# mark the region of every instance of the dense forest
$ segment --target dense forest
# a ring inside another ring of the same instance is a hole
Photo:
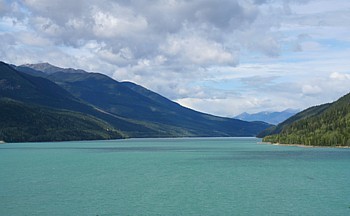
[[[123,134],[117,131],[110,125],[102,121],[91,116],[75,112],[52,109],[34,105],[30,105],[10,99],[2,98],[0,101],[0,113],[7,115],[0,115],[0,140],[7,142],[22,142],[55,141],[82,140],[112,139],[123,138]]]
[[[350,94],[347,94],[334,103],[316,107],[318,112],[313,112],[311,115],[307,115],[294,121],[287,123],[289,124],[283,123],[283,127],[279,126],[280,131],[271,130],[265,134],[263,141],[268,142],[286,144],[299,144],[317,146],[350,146]],[[312,109],[315,111],[315,108]]]

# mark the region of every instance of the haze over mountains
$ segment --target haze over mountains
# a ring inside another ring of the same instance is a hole
[[[21,126],[25,125],[20,119],[12,118],[17,114],[13,112],[4,113],[7,117],[8,124],[1,124],[2,131],[7,131],[7,135],[2,132],[0,139],[11,141],[36,141],[67,140],[88,139],[107,139],[123,137],[167,137],[220,136],[254,136],[270,125],[262,122],[249,122],[205,114],[183,107],[176,103],[165,98],[160,95],[133,83],[127,82],[119,82],[105,75],[97,73],[89,73],[82,70],[59,68],[46,63],[42,64],[11,66],[1,62],[1,76],[0,95],[3,101],[3,106],[14,106],[21,110],[27,110],[26,107],[44,112],[46,116],[53,113],[68,112],[78,119],[83,116],[91,122],[96,122],[95,128],[85,127],[89,124],[80,125],[83,131],[91,132],[89,136],[78,135],[74,138],[64,137],[62,133],[54,137],[45,136],[40,138],[41,133],[33,126],[27,130],[27,135],[9,140],[9,134],[13,135],[15,130],[22,130]],[[52,128],[60,128],[63,124]],[[49,135],[48,130],[44,133]],[[48,123],[52,125],[53,121]]]

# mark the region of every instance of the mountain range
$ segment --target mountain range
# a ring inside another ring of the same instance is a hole
[[[258,135],[260,137],[264,137],[263,141],[268,142],[286,144],[299,144],[317,146],[350,146],[350,93],[334,102],[311,107],[293,116],[276,126],[267,129]]]
[[[110,139],[132,137],[182,137],[235,136],[254,136],[271,125],[263,122],[249,122],[205,114],[182,106],[160,95],[134,83],[128,82],[120,82],[100,73],[92,73],[81,70],[60,68],[47,63],[16,66],[0,62],[0,90],[2,121],[0,128],[0,139],[8,142],[31,141],[42,141],[94,139]],[[21,111],[21,119],[15,116]]]
[[[286,109],[286,110],[279,112],[273,112],[265,111],[252,114],[246,113],[248,112],[241,113],[241,114],[234,117],[236,119],[247,121],[261,121],[276,125],[284,121],[290,117],[294,115],[299,112],[299,110],[291,109]]]

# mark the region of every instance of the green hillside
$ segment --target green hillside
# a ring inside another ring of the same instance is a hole
[[[122,133],[116,130],[110,125],[102,121],[91,116],[75,112],[52,109],[40,106],[32,105],[10,99],[2,98],[0,100],[0,140],[7,142],[17,142],[58,141],[81,140],[115,139],[125,137]]]
[[[268,135],[271,135],[280,133],[284,128],[288,126],[294,122],[317,115],[321,113],[331,105],[329,104],[324,104],[322,105],[311,107],[292,116],[279,124],[275,126],[268,128],[257,135],[257,137],[262,138]]]
[[[33,76],[23,73],[18,72],[12,67],[0,61],[0,97],[5,97],[24,102],[39,105],[61,109],[74,110],[76,111],[93,109],[92,106],[77,98],[53,82],[47,79],[41,77]]]
[[[269,128],[269,132],[264,132],[266,136],[264,137],[263,141],[268,142],[286,144],[299,144],[317,146],[350,146],[350,94],[348,94],[333,103],[310,108],[290,118],[273,129]]]
[[[62,111],[71,111],[82,114],[92,116],[105,122],[113,126],[116,130],[121,131],[126,135],[136,137],[154,136],[160,133],[158,129],[150,124],[145,125],[143,122],[134,121],[114,115],[102,110],[100,110],[82,100],[77,98],[56,84],[51,81],[41,77],[32,76],[28,74],[18,72],[12,67],[6,63],[0,62],[0,98],[9,98],[23,103],[29,106],[34,106],[42,108],[59,109]],[[0,114],[3,116],[13,116],[4,111]],[[19,131],[22,125],[18,125]],[[84,136],[79,139],[86,139]],[[6,126],[5,122],[1,124]]]

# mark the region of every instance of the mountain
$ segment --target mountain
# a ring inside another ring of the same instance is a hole
[[[27,73],[29,72],[23,73],[16,71],[13,67],[1,62],[0,63],[0,98],[8,98],[25,103],[29,105],[42,106],[46,108],[50,108],[75,112],[87,115],[98,119],[108,124],[112,125],[113,129],[120,131],[123,131],[121,133],[128,137],[138,137],[157,136],[165,134],[168,135],[168,131],[162,130],[159,125],[149,124],[144,124],[146,123],[119,117],[121,116],[114,115],[98,108],[76,97],[53,82],[45,78],[36,76],[32,76]],[[42,75],[45,73],[39,73],[35,72],[36,75]]]
[[[318,146],[350,146],[350,94],[347,94],[335,102],[321,105],[309,108],[299,113],[276,126],[263,131],[259,136],[264,136],[263,141],[268,142],[286,144],[298,144]]]
[[[208,132],[205,132],[211,134],[210,130],[214,129],[219,130],[225,134],[229,134],[229,136],[252,136],[254,133],[254,131],[261,131],[261,127],[267,127],[268,124],[261,122],[257,122],[249,123],[245,121],[219,117],[195,111],[191,109],[182,106],[164,97],[141,86],[130,82],[123,82],[123,84],[152,101],[154,106],[152,111],[157,113],[157,109],[162,110],[163,114],[162,118],[157,121],[172,121],[172,124],[177,125],[183,125],[190,130],[192,130],[195,128],[208,128]],[[233,134],[231,130],[237,131],[240,133]],[[247,133],[244,135],[242,134]]]
[[[115,129],[109,124],[90,115],[67,110],[92,110],[95,109],[85,104],[57,85],[49,80],[20,73],[15,70],[10,66],[0,61],[0,123],[0,140],[8,142],[37,141],[52,141],[75,140],[104,139],[111,139],[122,138],[123,134]]]
[[[32,71],[40,72],[46,74],[52,74],[57,72],[72,73],[86,73],[85,71],[81,70],[74,69],[70,68],[62,68],[54,66],[48,63],[40,63],[36,64],[26,64],[19,67],[23,67],[25,69],[29,69],[28,72]]]
[[[257,113],[251,114],[245,112],[241,114],[234,117],[236,119],[247,121],[261,121],[276,125],[280,123],[297,113],[298,113],[298,110],[290,109],[286,109],[286,110],[279,112],[270,112],[266,111]]]
[[[112,139],[123,138],[124,136],[120,131],[115,130],[112,126],[105,122],[91,116],[85,114],[64,110],[52,109],[47,107],[30,104],[6,98],[0,98],[0,123],[0,140],[7,142],[28,142],[51,141],[91,140]]]
[[[0,62],[0,97],[5,97],[24,102],[62,109],[80,110],[83,109],[91,109],[93,108],[83,103],[80,99],[76,98],[68,92],[56,84],[44,78],[28,75],[29,74],[20,73],[7,64]]]
[[[311,107],[303,111],[298,113],[275,126],[268,128],[257,135],[257,137],[263,138],[264,137],[268,135],[271,135],[281,133],[283,129],[290,125],[291,124],[300,120],[301,120],[314,116],[316,116],[321,113],[331,105],[329,104],[322,104],[324,105],[320,105],[312,107]]]
[[[143,125],[128,121],[99,110],[75,97],[65,90],[56,84],[44,78],[31,76],[17,71],[11,66],[0,61],[0,83],[1,115],[0,140],[11,141],[44,141],[49,140],[54,141],[71,140],[120,138],[125,137],[123,133],[114,128],[122,128],[126,131],[136,131],[141,128],[146,129]],[[70,133],[61,128],[70,129]],[[69,125],[74,126],[73,130]],[[47,135],[50,130],[50,136]],[[32,126],[29,125],[32,121]],[[73,131],[75,135],[72,135]]]
[[[52,70],[45,63],[45,70],[40,71],[36,71],[39,68],[32,65],[23,65],[15,68],[24,73],[43,77],[52,81],[59,85],[75,97],[97,108],[113,115],[141,125],[153,131],[145,131],[141,128],[137,131],[130,131],[125,133],[133,137],[166,137],[199,136],[254,136],[271,125],[261,122],[249,122],[228,118],[224,118],[202,113],[186,108],[166,98],[143,87],[129,82],[119,82],[105,75],[98,73],[91,73],[79,70],[79,73],[73,73],[74,69],[58,69],[54,65]],[[36,70],[35,75],[32,70]],[[51,73],[55,70],[57,72]]]

